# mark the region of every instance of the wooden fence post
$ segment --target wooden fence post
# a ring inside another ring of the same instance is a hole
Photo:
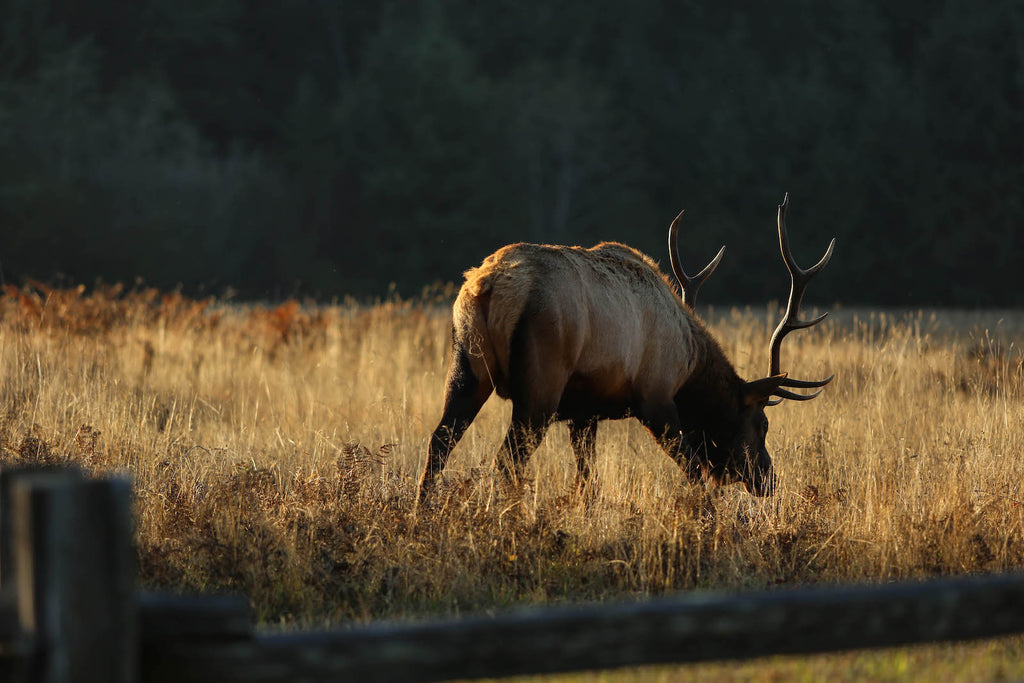
[[[13,588],[14,573],[13,568],[14,563],[12,518],[11,509],[11,492],[13,484],[16,480],[29,474],[49,471],[54,472],[53,468],[35,465],[21,466],[0,468],[0,588]]]
[[[4,544],[9,555],[3,558],[3,575],[9,582],[5,589],[15,591],[18,617],[22,628],[35,647],[27,669],[30,680],[56,683],[70,681],[128,683],[137,679],[137,613],[134,597],[135,560],[131,544],[131,486],[126,479],[89,480],[77,471],[28,472],[11,477],[5,486],[9,500],[3,504],[4,522],[10,537]]]

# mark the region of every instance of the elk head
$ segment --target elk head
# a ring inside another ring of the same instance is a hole
[[[825,313],[811,320],[799,320],[799,308],[807,284],[830,261],[835,243],[833,238],[820,262],[807,269],[800,268],[792,255],[785,222],[788,192],[778,210],[778,232],[781,253],[791,277],[791,287],[787,308],[770,340],[770,367],[768,376],[747,382],[719,378],[717,382],[732,385],[724,390],[720,388],[715,394],[732,404],[727,406],[710,406],[704,410],[690,402],[686,410],[697,413],[693,421],[702,428],[687,430],[687,419],[682,408],[679,415],[684,423],[683,444],[692,453],[693,470],[699,469],[702,480],[717,484],[742,482],[751,494],[762,496],[773,493],[775,480],[772,462],[765,443],[769,423],[765,413],[765,407],[779,404],[785,399],[804,401],[816,397],[835,375],[815,381],[792,379],[780,369],[781,344],[790,331],[815,326],[827,317]],[[670,225],[669,237],[671,267],[682,288],[684,302],[692,308],[700,286],[714,270],[722,256],[724,249],[695,277],[688,276],[681,267],[677,249],[677,226],[682,213]],[[819,389],[812,393],[797,393],[789,389]]]

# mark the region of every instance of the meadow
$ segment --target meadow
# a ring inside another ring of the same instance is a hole
[[[334,626],[378,620],[493,613],[519,606],[638,599],[693,589],[745,590],[849,582],[875,582],[1016,569],[1024,566],[1023,357],[1014,342],[1024,330],[1024,313],[835,310],[824,324],[786,339],[782,368],[799,377],[837,376],[816,400],[771,407],[768,443],[780,481],[773,498],[756,499],[737,486],[711,491],[686,483],[678,468],[635,421],[605,422],[599,427],[595,494],[587,499],[573,490],[575,467],[564,426],[554,426],[530,462],[524,495],[509,497],[498,485],[491,462],[507,426],[510,405],[493,396],[454,453],[432,504],[415,509],[415,488],[428,438],[440,414],[450,331],[445,291],[410,302],[254,305],[115,286],[56,290],[35,284],[5,288],[0,303],[0,459],[4,463],[73,464],[97,473],[122,472],[133,477],[140,581],[147,588],[246,594],[263,625],[282,628]],[[1024,639],[707,667],[676,667],[615,674],[615,680],[772,680],[863,675],[876,680],[904,680],[936,666],[946,680],[987,680],[1024,675]],[[706,316],[727,354],[745,378],[765,375],[768,338],[778,311],[712,309]],[[595,673],[565,680],[607,680]]]

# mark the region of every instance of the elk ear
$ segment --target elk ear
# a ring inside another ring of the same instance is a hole
[[[742,398],[744,405],[749,407],[759,403],[766,404],[769,402],[769,397],[779,389],[787,377],[787,373],[780,374],[746,382],[743,387],[742,394]]]

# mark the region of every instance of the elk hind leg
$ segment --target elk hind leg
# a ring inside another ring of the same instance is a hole
[[[542,440],[554,416],[554,410],[528,410],[514,404],[511,423],[503,443],[496,458],[496,465],[505,482],[517,487],[520,482],[527,462]]]
[[[556,331],[558,326],[542,318],[524,313],[514,331],[510,345],[509,397],[513,404],[511,423],[504,442],[497,456],[497,467],[506,481],[518,484],[528,459],[536,449],[554,418],[569,374],[559,354],[554,351],[561,347]]]
[[[468,351],[456,344],[447,379],[443,414],[430,439],[427,456],[418,489],[417,503],[433,490],[436,477],[443,470],[454,447],[464,434],[494,389],[489,377],[477,377],[471,366]]]
[[[568,423],[570,442],[577,460],[576,488],[581,493],[589,491],[591,482],[591,472],[596,450],[596,438],[597,420],[593,418],[571,419]]]

